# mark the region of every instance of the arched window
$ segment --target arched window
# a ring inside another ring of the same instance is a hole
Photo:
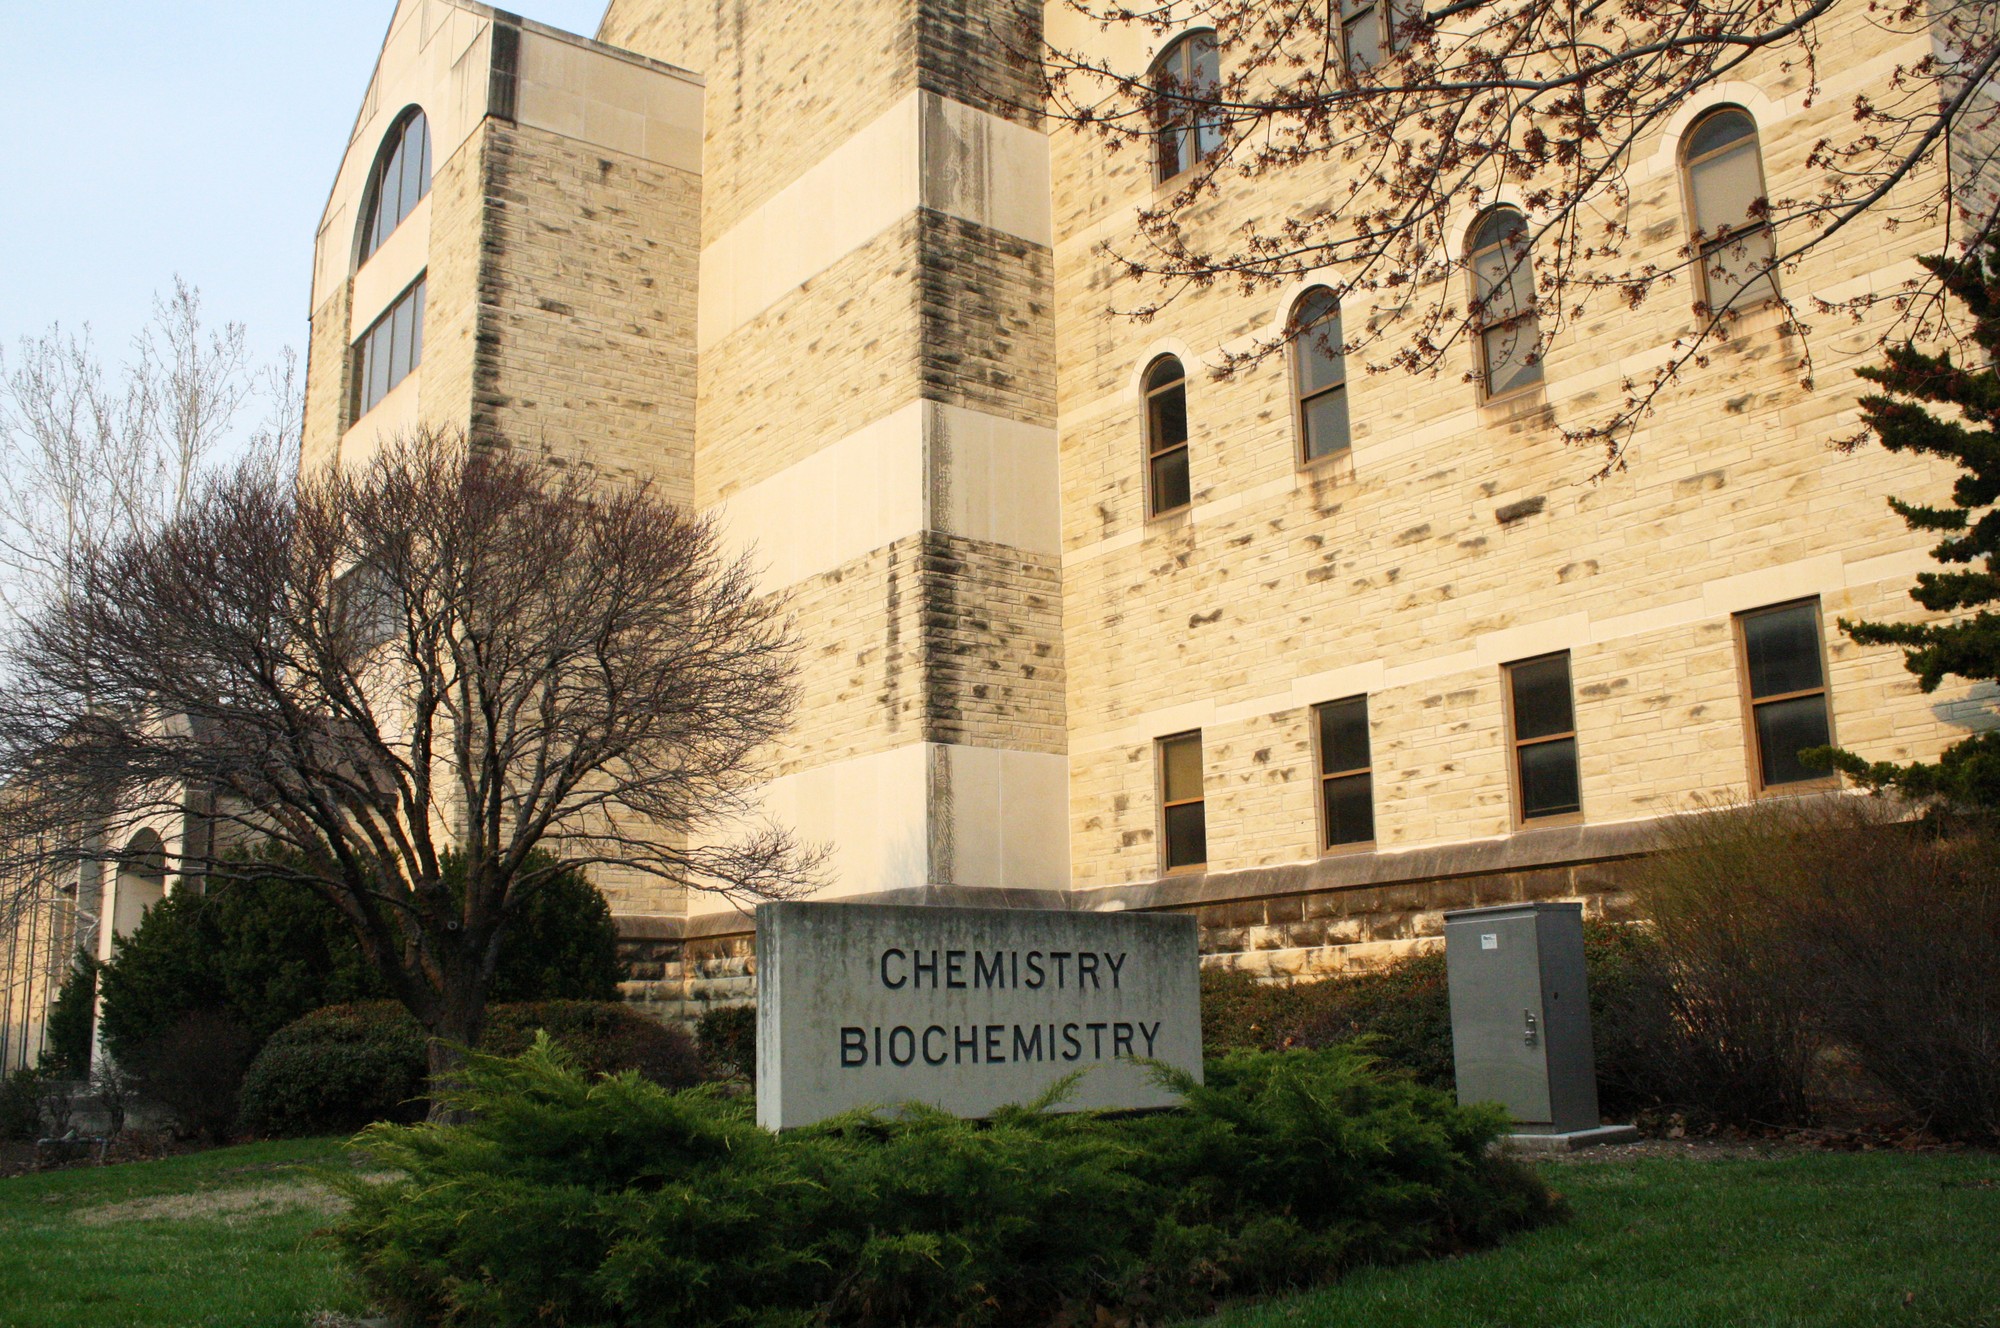
[[[1295,307],[1292,320],[1294,386],[1303,459],[1308,463],[1350,449],[1350,434],[1341,319],[1337,300],[1331,291],[1320,286],[1306,293]]]
[[[1521,213],[1509,207],[1491,209],[1477,222],[1469,248],[1474,291],[1473,320],[1479,332],[1482,379],[1486,396],[1496,396],[1539,382],[1542,377],[1531,248],[1527,225]]]
[[[1770,265],[1775,255],[1775,243],[1767,217],[1767,195],[1755,122],[1744,109],[1730,105],[1707,114],[1692,126],[1682,147],[1687,193],[1698,253],[1702,297],[1711,309],[1743,308],[1778,296]]]
[[[375,253],[430,190],[432,179],[431,145],[425,113],[414,106],[403,113],[387,136],[371,175],[362,225],[360,260],[364,262]]]
[[[1155,181],[1164,183],[1186,172],[1222,144],[1220,117],[1213,104],[1220,84],[1219,60],[1213,31],[1200,31],[1184,35],[1163,53],[1148,76],[1156,100],[1155,115],[1158,124]]]
[[[1191,502],[1186,381],[1181,362],[1173,356],[1163,356],[1150,366],[1145,377],[1149,495],[1149,514],[1156,516],[1187,507]]]

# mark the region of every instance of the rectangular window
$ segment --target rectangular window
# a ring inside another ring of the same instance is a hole
[[[1370,843],[1374,841],[1371,755],[1366,696],[1315,707],[1323,821],[1323,849]]]
[[[1163,811],[1164,863],[1168,872],[1201,868],[1207,861],[1204,803],[1201,732],[1197,731],[1158,741]]]
[[[1754,768],[1760,789],[1831,779],[1830,772],[1806,767],[1798,757],[1803,750],[1832,745],[1829,702],[1825,681],[1818,601],[1810,600],[1738,615],[1737,620],[1747,685]]]
[[[1506,666],[1517,798],[1522,822],[1580,813],[1580,786],[1569,656],[1566,651]]]
[[[426,278],[421,277],[383,313],[357,343],[353,415],[356,420],[368,413],[411,373],[422,365]]]

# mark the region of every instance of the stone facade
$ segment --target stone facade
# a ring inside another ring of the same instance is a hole
[[[1686,286],[1587,317],[1554,341],[1540,387],[1486,403],[1466,345],[1432,378],[1350,371],[1351,450],[1302,466],[1287,362],[1280,356],[1223,380],[1203,371],[1284,326],[1304,289],[1251,296],[1223,284],[1188,293],[1146,325],[1116,317],[1115,250],[1156,193],[1146,158],[1044,123],[1029,53],[1042,35],[1140,69],[1177,34],[1089,28],[1065,7],[1018,0],[865,0],[837,7],[612,0],[595,43],[549,31],[464,0],[403,0],[319,238],[306,449],[309,462],[364,454],[372,439],[422,418],[568,463],[648,476],[718,520],[797,616],[807,651],[795,732],[771,757],[765,809],[832,852],[832,895],[1192,910],[1213,961],[1281,977],[1337,969],[1436,942],[1446,906],[1562,897],[1617,917],[1616,865],[1645,849],[1647,823],[1705,796],[1749,796],[1752,761],[1736,614],[1799,600],[1817,603],[1835,739],[1875,760],[1926,756],[1991,716],[1983,696],[1918,693],[1895,651],[1857,649],[1837,631],[1841,616],[1901,617],[1924,551],[1882,500],[1940,492],[1943,467],[1830,444],[1856,430],[1854,366],[1871,358],[1880,323],[1818,328],[1808,344],[1772,308],[1750,312],[1637,433],[1625,469],[1593,483],[1599,457],[1565,446],[1559,427],[1598,412],[1694,325]],[[1686,241],[1678,138],[1713,103],[1750,110],[1773,193],[1807,191],[1806,154],[1852,99],[1913,59],[1857,10],[1822,23],[1823,93],[1809,104],[1797,69],[1756,64],[1676,117],[1634,157],[1631,233],[1668,256]],[[714,901],[612,884],[629,939],[634,995],[671,1010],[750,994],[751,922]],[[1583,811],[1558,826],[1524,825],[1513,785],[1502,668],[1553,651],[1570,652]],[[1313,705],[1363,695],[1367,697],[1377,834],[1362,850],[1322,854]],[[433,116],[438,168],[427,208],[363,265],[352,241],[383,132],[412,103]],[[1894,287],[1946,239],[1935,224],[1849,228],[1782,277],[1789,295],[1833,297]],[[431,301],[423,370],[362,420],[347,418],[354,341],[409,278],[427,269]],[[1166,518],[1147,517],[1140,376],[1166,352],[1190,369],[1192,505]],[[1192,874],[1165,870],[1157,740],[1201,731],[1208,864]],[[1344,187],[1335,164],[1231,186],[1201,221],[1210,240]]]

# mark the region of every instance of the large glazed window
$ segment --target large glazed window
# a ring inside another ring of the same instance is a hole
[[[421,276],[366,332],[356,347],[353,416],[357,420],[369,412],[422,363],[426,280]]]
[[[1163,813],[1164,867],[1169,872],[1201,869],[1207,862],[1202,745],[1201,733],[1197,731],[1158,741]]]
[[[1540,381],[1543,376],[1530,237],[1524,216],[1513,208],[1496,208],[1486,213],[1475,227],[1469,249],[1473,283],[1473,323],[1479,329],[1482,379],[1486,396],[1498,396]]]
[[[1775,254],[1775,242],[1767,217],[1766,187],[1756,126],[1749,113],[1738,107],[1724,107],[1705,116],[1691,128],[1683,148],[1687,191],[1698,251],[1701,295],[1711,309],[1743,308],[1778,297],[1770,267]]]
[[[364,262],[375,253],[430,190],[432,174],[431,147],[426,116],[420,109],[412,107],[401,116],[385,141],[370,178],[361,234],[360,260]]]
[[[1580,813],[1580,785],[1569,655],[1565,652],[1508,665],[1509,704],[1519,817],[1525,822]]]
[[[1153,363],[1145,378],[1148,461],[1148,492],[1149,514],[1155,516],[1186,508],[1191,502],[1188,436],[1189,432],[1185,373],[1178,358],[1166,355]]]
[[[1152,68],[1149,79],[1155,100],[1157,122],[1155,180],[1161,184],[1180,176],[1222,145],[1221,122],[1213,104],[1221,82],[1215,36],[1211,30],[1186,34],[1166,50]]]
[[[1338,304],[1332,292],[1324,287],[1312,290],[1300,299],[1293,316],[1293,356],[1295,391],[1303,460],[1308,463],[1349,450],[1350,438],[1342,326]]]
[[[1831,724],[1821,644],[1819,604],[1815,599],[1739,615],[1737,620],[1747,686],[1756,779],[1759,789],[1832,780],[1829,772],[1808,767],[1799,759],[1802,751],[1831,745]]]

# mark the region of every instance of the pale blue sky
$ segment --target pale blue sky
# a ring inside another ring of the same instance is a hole
[[[244,322],[260,357],[288,344],[304,353],[313,235],[395,2],[386,0],[0,0],[0,343],[8,346],[58,320],[69,327],[90,321],[108,358],[118,358],[149,312],[152,295],[180,274],[202,289],[210,316]],[[499,6],[554,26],[593,35],[606,0],[518,0]]]

